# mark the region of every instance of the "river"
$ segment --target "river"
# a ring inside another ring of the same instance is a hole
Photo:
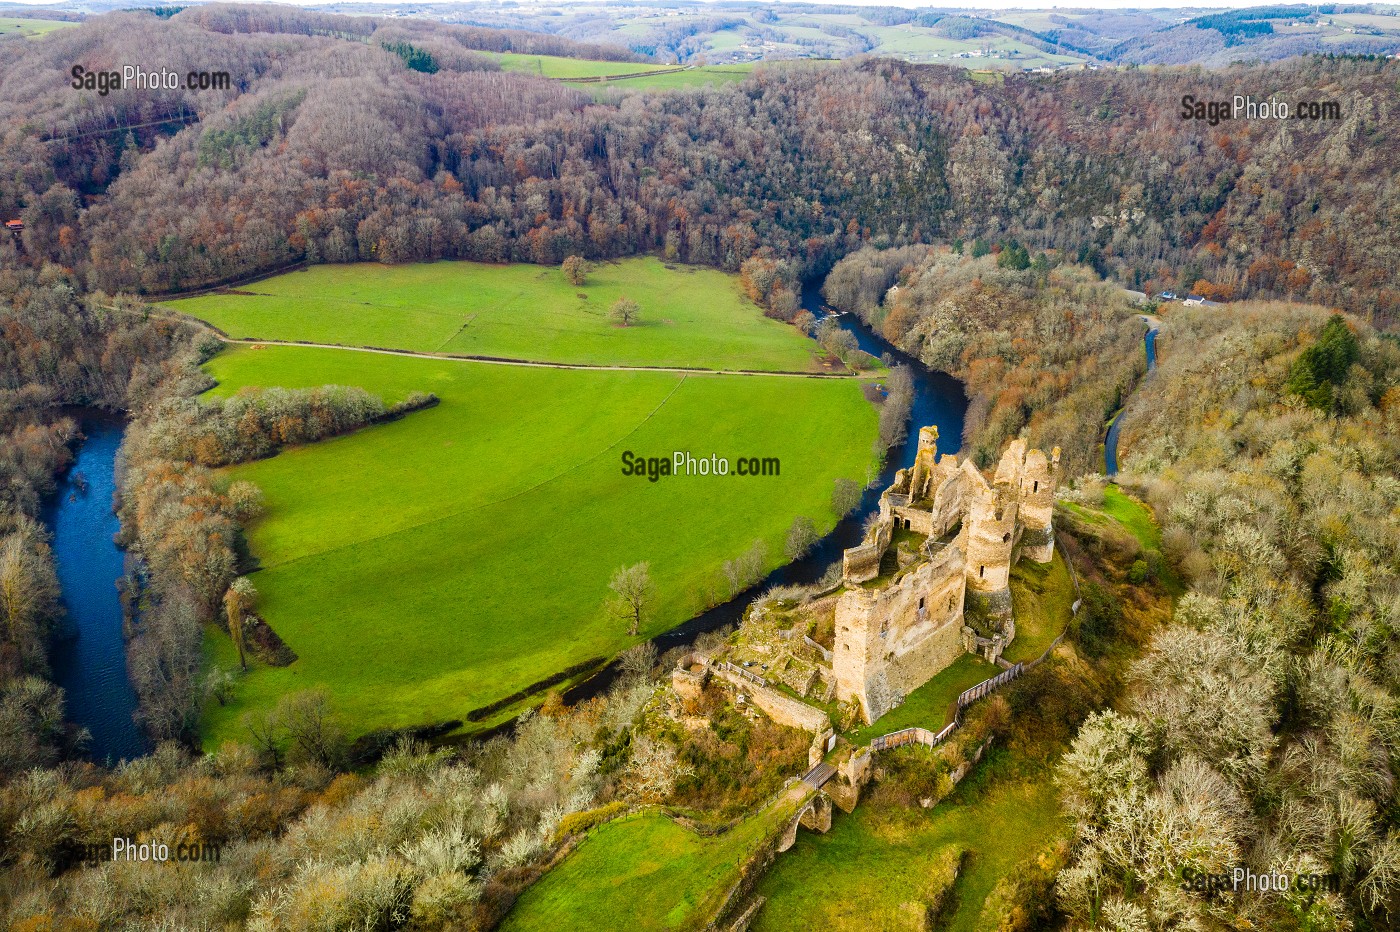
[[[1118,470],[1117,450],[1122,419],[1126,406],[1126,401],[1124,407],[1119,411],[1111,422],[1105,437],[1105,475],[1110,478],[1116,477]],[[1148,374],[1156,370],[1156,351],[1155,346],[1159,325],[1154,318],[1141,317],[1150,326],[1144,337]]]
[[[113,541],[120,525],[113,509],[116,459],[125,424],[115,416],[85,410],[79,416],[84,437],[73,465],[45,507],[43,517],[52,534],[55,565],[67,616],[51,653],[54,681],[65,690],[67,720],[89,731],[88,757],[101,764],[148,754],[150,745],[132,718],[138,701],[127,670],[122,608],[116,584],[125,574],[124,554]]]
[[[906,440],[890,451],[884,468],[874,485],[865,489],[860,505],[833,528],[804,558],[775,569],[760,582],[727,601],[652,639],[659,653],[693,643],[699,635],[738,622],[751,601],[762,592],[775,586],[809,584],[820,580],[830,565],[840,560],[844,550],[861,543],[865,518],[878,509],[879,496],[893,481],[896,470],[912,466],[917,452],[918,429],[931,423],[939,428],[939,454],[959,452],[968,402],[962,383],[947,373],[931,370],[881,337],[852,314],[844,313],[835,316],[837,324],[854,335],[860,348],[878,358],[889,357],[898,364],[910,367],[914,374],[914,393]],[[562,698],[569,705],[598,695],[610,687],[619,672],[615,662],[596,675],[567,691]],[[802,307],[820,319],[832,313],[822,304],[819,281],[803,286]]]

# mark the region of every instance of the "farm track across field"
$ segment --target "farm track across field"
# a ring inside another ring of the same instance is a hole
[[[199,321],[207,326],[225,343],[234,345],[295,347],[325,349],[411,357],[447,361],[475,362],[496,365],[572,370],[619,371],[646,371],[693,375],[757,376],[772,377],[834,379],[858,379],[870,377],[859,373],[823,373],[788,371],[771,371],[732,369],[712,369],[685,367],[610,365],[566,363],[476,355],[451,354],[372,347],[361,347],[322,343],[232,338],[205,322]],[[180,315],[181,320],[195,320]]]

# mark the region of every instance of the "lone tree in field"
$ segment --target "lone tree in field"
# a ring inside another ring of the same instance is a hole
[[[649,563],[643,562],[627,567],[622,567],[615,572],[609,584],[609,588],[613,594],[609,601],[609,607],[612,613],[628,621],[628,635],[636,635],[654,600],[655,593],[649,570]]]
[[[621,297],[613,305],[611,311],[612,319],[624,327],[630,326],[638,321],[640,317],[640,306],[632,299],[625,297]]]
[[[246,577],[239,577],[229,586],[224,596],[224,603],[230,635],[236,646],[242,669],[247,670],[245,651],[245,619],[255,606],[257,595],[256,589]]]
[[[585,282],[587,268],[585,260],[579,256],[569,256],[562,262],[562,270],[567,280],[574,286],[582,286]]]

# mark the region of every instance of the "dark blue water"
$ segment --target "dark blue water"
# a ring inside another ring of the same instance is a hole
[[[968,401],[962,383],[948,374],[931,370],[883,339],[850,313],[835,315],[837,323],[855,336],[860,349],[878,358],[886,358],[912,369],[914,392],[906,441],[889,451],[883,471],[873,485],[865,489],[860,505],[840,522],[804,558],[778,568],[753,587],[652,639],[659,653],[693,643],[697,635],[739,622],[750,602],[766,589],[782,585],[805,585],[819,581],[832,564],[841,560],[844,550],[860,544],[864,535],[863,525],[866,517],[877,510],[880,495],[893,481],[896,470],[912,466],[916,457],[919,428],[933,423],[939,427],[938,452],[955,454],[961,447],[963,427]],[[604,693],[616,678],[618,668],[615,663],[564,694],[564,702],[572,704]],[[804,286],[801,305],[819,319],[831,314],[821,301],[819,282]]]
[[[1118,470],[1117,450],[1123,411],[1120,411],[1111,422],[1105,438],[1105,459],[1106,475],[1110,478],[1116,477]],[[1159,327],[1151,326],[1144,336],[1147,361],[1147,368],[1149,373],[1156,370],[1156,354],[1155,345]]]
[[[53,534],[53,551],[67,617],[61,639],[54,645],[52,663],[55,682],[65,690],[67,720],[90,731],[89,758],[100,763],[140,757],[151,748],[132,718],[138,702],[127,671],[122,609],[116,583],[124,574],[124,557],[113,541],[120,525],[113,509],[115,485],[114,466],[125,426],[118,418],[93,413],[82,417],[83,441],[73,465],[44,511],[44,519]]]

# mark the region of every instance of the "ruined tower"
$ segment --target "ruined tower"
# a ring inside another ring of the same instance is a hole
[[[966,552],[967,582],[970,598],[995,615],[1009,614],[1011,607],[1009,580],[1012,554],[1017,542],[1018,503],[999,487],[975,495],[970,503],[966,524]]]
[[[1041,450],[1033,449],[1026,453],[1020,478],[1019,501],[1019,520],[1023,528],[1020,545],[1022,555],[1038,563],[1047,563],[1052,560],[1054,551],[1053,520],[1054,498],[1059,479],[1060,448],[1055,447],[1048,458]]]

